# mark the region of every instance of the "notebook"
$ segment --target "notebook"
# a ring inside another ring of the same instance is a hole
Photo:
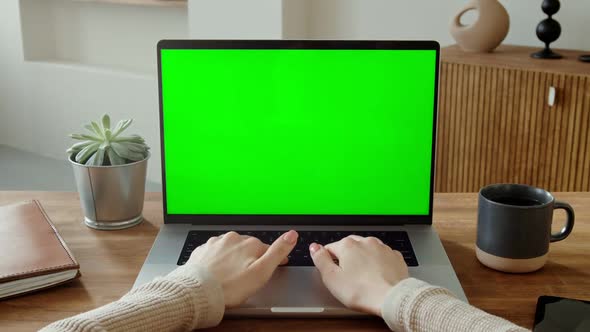
[[[0,207],[0,251],[2,255],[0,262],[0,299],[15,296],[58,285],[76,278],[80,276],[79,265],[38,201],[34,200]]]

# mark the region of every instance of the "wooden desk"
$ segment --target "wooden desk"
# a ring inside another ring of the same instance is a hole
[[[88,228],[81,223],[82,216],[77,193],[39,192],[0,192],[0,205],[30,199],[39,199],[80,263],[83,278],[66,285],[41,292],[0,302],[0,331],[29,331],[40,328],[53,321],[91,309],[117,299],[131,288],[162,222],[161,194],[157,193],[147,193],[144,214],[146,221],[137,227],[121,231],[97,231]],[[484,267],[475,259],[474,248],[476,224],[476,194],[435,194],[435,225],[466,293],[473,305],[529,328],[532,326],[536,300],[539,295],[552,295],[590,299],[590,193],[556,193],[557,198],[568,202],[574,207],[577,217],[573,233],[565,241],[552,244],[548,264],[541,270],[532,274],[514,275],[497,272]],[[333,319],[291,320],[274,319],[270,320],[226,320],[214,331],[266,331],[276,329],[295,331],[387,331],[386,326],[380,320],[337,320]],[[557,220],[563,220],[563,216],[558,215]]]

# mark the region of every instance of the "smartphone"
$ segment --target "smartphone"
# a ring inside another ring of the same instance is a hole
[[[590,331],[590,301],[550,296],[539,296],[537,304],[533,332],[551,332],[555,331],[566,332],[575,332]]]

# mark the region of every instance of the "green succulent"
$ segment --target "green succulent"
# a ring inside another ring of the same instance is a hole
[[[110,123],[110,117],[105,114],[101,119],[100,124],[94,121],[89,124],[84,126],[91,134],[71,134],[70,138],[81,141],[71,146],[67,151],[71,159],[81,164],[92,166],[98,166],[121,165],[145,159],[148,155],[149,148],[145,143],[144,139],[138,135],[122,136],[123,131],[129,127],[132,123],[131,119],[119,121],[115,128],[111,130]]]

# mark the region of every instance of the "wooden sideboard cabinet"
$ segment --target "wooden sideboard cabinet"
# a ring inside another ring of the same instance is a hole
[[[560,60],[535,60],[529,56],[536,48],[506,45],[489,54],[465,53],[456,46],[445,47],[441,53],[440,96],[438,121],[435,190],[439,192],[475,192],[487,184],[504,182],[530,184],[554,191],[590,191],[590,64],[576,61],[581,52],[559,50],[565,57]]]

